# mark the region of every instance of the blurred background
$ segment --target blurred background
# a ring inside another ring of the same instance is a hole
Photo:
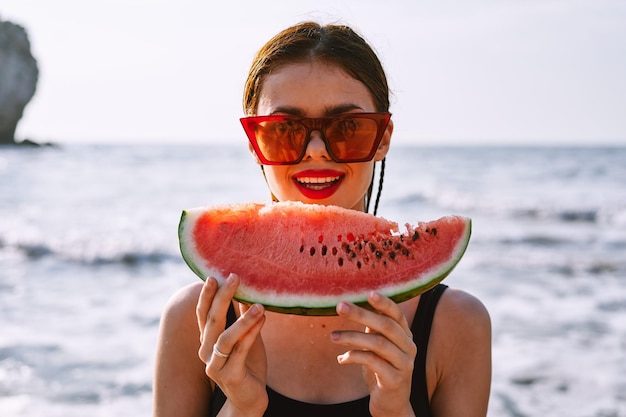
[[[37,88],[18,125],[15,138],[56,144],[44,147],[0,146],[0,417],[149,416],[151,409],[154,352],[161,312],[168,298],[179,288],[197,279],[180,258],[176,232],[182,208],[245,201],[269,201],[268,192],[240,127],[242,85],[255,51],[278,30],[302,20],[348,23],[361,32],[379,52],[394,92],[391,109],[395,125],[379,215],[403,223],[457,214],[473,217],[474,232],[465,258],[446,282],[478,296],[490,311],[493,323],[494,370],[489,416],[626,417],[626,151],[626,4],[621,1],[455,1],[429,2],[317,1],[256,3],[244,1],[214,5],[188,0],[69,1],[1,0],[0,19],[25,27],[38,68]]]

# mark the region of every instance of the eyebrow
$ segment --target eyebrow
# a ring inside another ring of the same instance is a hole
[[[359,106],[355,104],[347,103],[339,105],[327,107],[324,112],[324,116],[330,116],[342,114],[354,110],[364,110]],[[284,113],[290,115],[300,116],[304,116],[304,112],[301,108],[288,106],[281,106],[274,109],[271,113],[273,115],[277,113]]]

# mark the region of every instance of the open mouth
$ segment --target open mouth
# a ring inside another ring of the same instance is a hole
[[[309,188],[313,190],[322,190],[326,188],[331,187],[339,182],[341,178],[340,176],[334,176],[332,177],[304,177],[296,178],[295,181],[301,186]]]
[[[344,178],[344,174],[335,170],[307,170],[301,172],[293,177],[293,181],[304,197],[317,200],[331,197],[339,188]]]

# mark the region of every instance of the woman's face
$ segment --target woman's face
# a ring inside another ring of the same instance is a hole
[[[289,64],[268,75],[264,79],[260,93],[257,111],[258,116],[284,114],[308,117],[324,117],[348,113],[377,111],[372,96],[364,84],[348,75],[343,69],[334,65],[316,61],[307,63]],[[336,163],[329,156],[319,131],[313,131],[303,161],[296,165],[281,165],[264,166],[265,174],[271,191],[279,201],[298,201],[336,206],[363,211],[366,192],[371,181],[374,163],[383,159],[387,152],[393,127],[390,122],[373,161],[358,163]]]

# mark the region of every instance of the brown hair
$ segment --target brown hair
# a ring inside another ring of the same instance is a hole
[[[323,25],[313,22],[303,22],[282,31],[272,38],[259,50],[254,59],[245,84],[243,102],[244,112],[248,115],[255,115],[258,107],[258,99],[264,76],[270,73],[283,65],[302,62],[315,59],[339,66],[354,78],[362,82],[371,93],[378,112],[389,112],[389,90],[385,73],[377,55],[366,41],[348,26],[338,25]]]

